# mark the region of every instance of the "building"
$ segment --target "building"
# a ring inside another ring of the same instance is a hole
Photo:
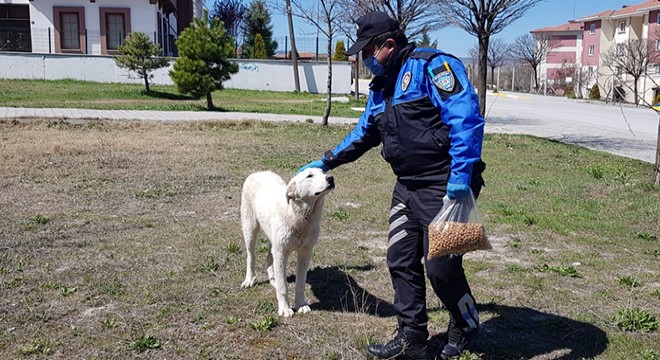
[[[634,79],[619,68],[613,69],[604,62],[605,54],[617,48],[621,48],[631,40],[643,40],[649,47],[650,54],[660,49],[660,0],[648,0],[634,5],[627,5],[617,10],[605,10],[599,13],[576,19],[562,25],[543,28],[531,31],[532,34],[544,34],[552,43],[545,59],[540,68],[540,77],[547,91],[556,90],[561,83],[581,84],[581,94],[586,97],[590,88],[597,83],[602,97],[609,98],[620,96],[631,103],[635,100],[632,91]],[[638,79],[638,92],[641,98],[640,103],[652,104],[659,94],[658,83],[660,83],[660,61],[652,55],[647,73]],[[568,68],[573,68],[578,71],[567,71]]]
[[[177,52],[174,45],[176,39],[183,29],[189,25],[194,16],[199,16],[202,10],[202,0],[0,0],[0,51],[10,51],[59,54],[113,55],[117,53],[117,47],[122,44],[126,35],[131,32],[144,32],[164,49],[165,55],[173,55]]]

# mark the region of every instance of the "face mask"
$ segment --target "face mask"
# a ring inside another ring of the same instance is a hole
[[[385,74],[386,70],[386,68],[381,64],[380,64],[376,58],[382,49],[384,45],[384,43],[375,54],[368,58],[364,60],[364,63],[367,68],[371,71],[373,75],[377,76],[381,76]]]

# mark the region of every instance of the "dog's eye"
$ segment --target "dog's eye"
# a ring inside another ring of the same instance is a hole
[[[309,178],[313,177],[313,174],[311,173],[309,174],[308,174],[307,178]]]

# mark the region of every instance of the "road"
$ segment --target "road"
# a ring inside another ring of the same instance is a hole
[[[625,105],[621,106],[555,97],[549,97],[536,95],[507,93],[495,94],[489,93],[487,97],[486,132],[528,134],[556,140],[565,143],[574,144],[597,150],[601,150],[654,163],[658,133],[659,116],[650,109]]]
[[[502,93],[496,94],[488,93],[485,132],[494,133],[528,134],[595,149],[654,163],[658,132],[659,117],[653,111],[646,108],[638,108],[628,105],[621,106],[555,97],[524,94]],[[308,122],[311,118],[316,124],[321,122],[322,116],[284,115],[229,112],[159,111],[118,110],[54,109],[6,108],[0,107],[0,119],[50,118],[86,121],[92,119],[115,120],[170,121],[221,121],[254,120],[280,122]],[[356,118],[330,117],[329,124],[351,124],[357,122]],[[364,89],[368,89],[366,83]]]

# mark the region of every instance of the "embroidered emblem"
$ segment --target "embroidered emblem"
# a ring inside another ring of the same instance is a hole
[[[434,76],[432,80],[437,87],[441,90],[447,92],[452,92],[454,88],[455,84],[455,79],[453,74],[448,70],[446,70]]]
[[[406,72],[403,77],[401,83],[401,85],[402,91],[406,91],[410,83],[411,79],[411,72]]]

